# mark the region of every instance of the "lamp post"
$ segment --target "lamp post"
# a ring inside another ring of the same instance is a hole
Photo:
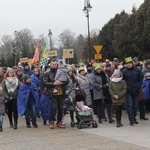
[[[92,7],[90,4],[90,0],[85,0],[84,3],[84,7],[83,11],[86,15],[87,19],[88,33],[88,38],[89,52],[89,63],[91,60],[91,50],[90,37],[90,32],[89,19],[89,12],[91,11]]]
[[[52,43],[51,38],[52,34],[51,29],[49,29],[49,33],[48,34],[50,42],[50,50],[52,50]]]

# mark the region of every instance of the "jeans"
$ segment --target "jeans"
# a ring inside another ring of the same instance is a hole
[[[137,96],[133,96],[129,94],[126,94],[126,104],[128,116],[129,117],[129,121],[132,122],[136,120],[137,108]]]
[[[3,124],[3,115],[1,113],[0,118],[0,126],[4,125]]]
[[[31,104],[28,104],[26,109],[25,114],[26,124],[29,125],[30,125],[30,117],[33,117],[31,118],[32,120],[32,125],[35,125],[36,123],[36,108],[35,103]]]
[[[64,95],[56,95],[54,96],[53,96],[51,100],[52,100],[52,116],[51,121],[55,121],[56,119],[56,113],[57,115],[57,119],[58,123],[62,121],[63,113],[63,108],[65,97]]]

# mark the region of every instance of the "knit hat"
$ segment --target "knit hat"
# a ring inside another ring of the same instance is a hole
[[[111,67],[111,64],[110,63],[106,63],[105,65],[106,69],[107,67]]]
[[[13,72],[15,71],[11,68],[8,68],[7,71],[7,73],[12,72]]]
[[[119,62],[119,59],[118,58],[114,58],[113,61],[115,62]]]
[[[128,57],[126,58],[125,59],[126,63],[133,62],[132,57]]]
[[[25,82],[29,77],[30,79],[30,76],[26,74],[25,75],[24,74],[22,78]]]
[[[58,66],[61,66],[59,65],[64,66],[64,63],[62,59],[61,58],[58,62]]]
[[[83,68],[82,66],[78,68],[78,72],[80,73],[80,72],[85,70],[84,67]]]
[[[22,69],[21,68],[17,68],[16,73],[20,71],[22,71]]]
[[[140,60],[136,57],[134,57],[133,60],[133,61],[137,62],[135,61],[139,61]]]
[[[102,68],[100,63],[97,63],[95,66],[95,70],[100,69]]]
[[[145,64],[148,65],[150,64],[150,59],[147,59]]]
[[[113,75],[114,76],[118,78],[121,78],[122,76],[121,71],[119,69],[115,69]]]

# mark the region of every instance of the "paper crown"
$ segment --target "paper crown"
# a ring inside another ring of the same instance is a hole
[[[132,62],[133,61],[132,57],[129,57],[125,58],[126,63]]]
[[[95,66],[95,70],[100,69],[102,68],[100,63],[96,63]]]
[[[79,71],[85,70],[84,67],[83,68],[82,66],[78,68],[78,72],[81,72]]]

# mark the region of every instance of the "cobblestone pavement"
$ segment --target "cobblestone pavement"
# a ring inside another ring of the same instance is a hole
[[[70,120],[68,116],[67,115],[65,120],[66,124],[66,129],[58,129],[57,126],[54,130],[50,129],[48,125],[44,126],[42,123],[42,119],[37,119],[37,121],[39,128],[26,128],[25,125],[25,120],[21,117],[19,117],[19,121],[18,128],[17,130],[11,129],[9,127],[7,116],[4,116],[4,131],[0,133],[0,150],[147,150],[150,148],[146,148],[132,144],[100,136],[92,133],[94,130],[98,132],[103,128],[99,127],[95,129],[90,128],[91,133],[86,132],[87,128],[84,132],[84,128],[80,130],[75,127],[71,128],[69,124]]]

